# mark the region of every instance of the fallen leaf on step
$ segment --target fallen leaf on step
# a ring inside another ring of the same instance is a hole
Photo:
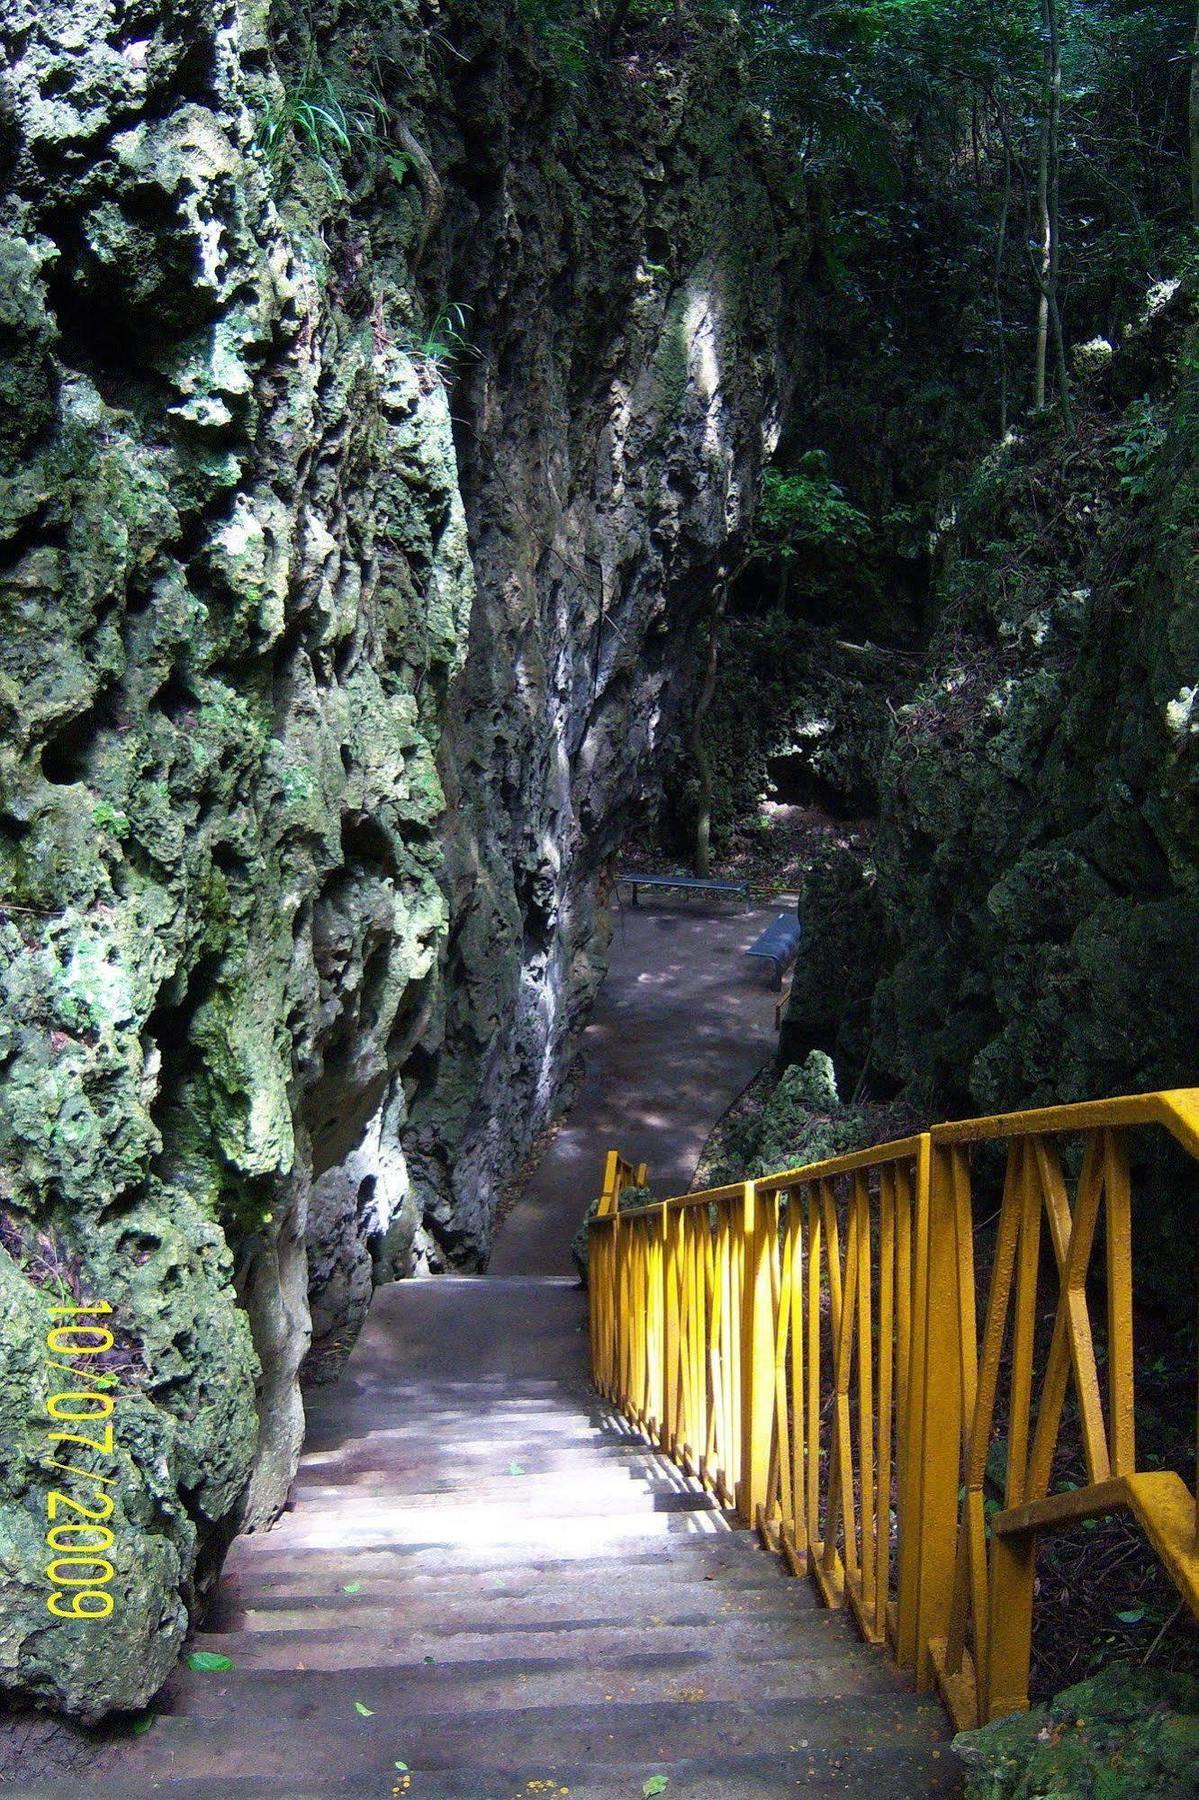
[[[343,1591],[347,1594],[355,1594],[361,1591],[363,1585],[360,1581],[356,1581],[349,1584],[344,1584]]]
[[[651,1797],[663,1794],[670,1783],[665,1775],[658,1774],[648,1778],[643,1785],[642,1793],[646,1800],[651,1800]]]
[[[526,1472],[525,1468],[519,1461],[512,1461],[509,1466],[508,1472],[510,1476],[521,1476]]]
[[[360,1701],[355,1701],[355,1709],[358,1714],[363,1717],[369,1717],[374,1716],[373,1710],[366,1707],[364,1703]]]
[[[234,1668],[234,1661],[225,1654],[208,1651],[194,1651],[188,1653],[185,1658],[188,1667],[196,1671],[211,1672],[230,1670]]]

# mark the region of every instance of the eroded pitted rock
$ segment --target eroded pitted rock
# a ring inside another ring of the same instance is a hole
[[[99,1673],[85,1673],[45,1614],[36,1531],[46,1487],[27,1450],[0,1509],[0,1539],[17,1600],[5,1617],[0,1681],[85,1717],[142,1704],[165,1671],[232,1529],[267,1523],[284,1500],[303,1429],[297,1379],[316,1309],[322,1362],[345,1351],[374,1279],[486,1253],[496,1196],[552,1111],[602,964],[599,883],[702,662],[704,617],[784,402],[789,250],[803,245],[802,197],[772,177],[769,133],[747,101],[733,21],[662,61],[648,48],[611,58],[575,87],[505,4],[457,7],[427,33],[414,3],[261,7],[224,0],[119,8],[105,0],[6,1],[6,195],[0,206],[0,917],[7,980],[0,1009],[0,1181],[15,1343],[35,1344],[46,1249],[75,1292],[111,1302],[123,1336],[122,1549]],[[457,681],[474,584],[438,335],[437,306],[466,324],[453,399],[481,589],[467,667]],[[343,112],[346,141],[307,142],[295,122],[323,81]]]
[[[433,755],[473,589],[444,387],[404,346],[406,255],[423,210],[365,150],[340,183],[298,158],[274,168],[255,143],[265,107],[282,92],[254,9],[193,0],[167,13],[64,0],[53,8],[5,7],[8,183],[0,214],[0,608],[0,948],[0,1285],[5,1313],[0,1685],[87,1718],[145,1703],[173,1663],[203,1582],[236,1524],[265,1523],[284,1499],[303,1428],[296,1373],[310,1337],[305,1229],[309,1188],[347,1158],[387,1106],[421,1018],[445,916],[433,829],[443,803]],[[93,1625],[54,1621],[46,1608],[46,1498],[59,1475],[45,1467],[47,1305],[63,1294],[108,1302],[117,1335],[115,1446],[111,1467],[84,1450],[85,1466],[114,1476],[112,1616]],[[377,255],[363,225],[351,282],[339,223],[349,182],[386,187]],[[409,9],[390,23],[420,54]]]
[[[790,346],[806,230],[802,187],[776,164],[768,128],[750,100],[736,21],[710,21],[660,56],[652,39],[598,64],[573,92],[545,66],[487,57],[485,20],[459,8],[461,60],[446,65],[456,105],[437,146],[446,195],[443,285],[467,305],[477,357],[464,368],[454,398],[478,586],[470,644],[441,758],[453,814],[446,851],[452,923],[441,1009],[427,1038],[405,1142],[424,1217],[415,1252],[431,1267],[485,1262],[499,1197],[553,1113],[604,963],[604,871],[660,782],[662,753],[684,727],[703,665],[713,595],[747,525],[761,463],[779,428],[796,369]]]

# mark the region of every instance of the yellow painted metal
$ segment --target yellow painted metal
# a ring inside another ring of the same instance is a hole
[[[1188,1604],[1199,1618],[1199,1510],[1180,1475],[1136,1470],[1130,1129],[1159,1126],[1199,1159],[1199,1090],[1179,1090],[941,1125],[915,1137],[754,1180],[622,1211],[620,1193],[646,1174],[610,1151],[591,1239],[591,1351],[596,1388],[665,1451],[704,1482],[799,1573],[811,1573],[828,1605],[848,1605],[867,1638],[889,1643],[922,1689],[936,1685],[960,1727],[1026,1707],[1038,1535],[1119,1509],[1133,1516]],[[1007,1166],[997,1228],[985,1266],[977,1269],[971,1147],[1006,1140]],[[1076,1413],[1088,1485],[1063,1494],[1048,1491],[1063,1433]],[[1004,1355],[1011,1361],[1001,1510],[986,1512]],[[1103,1279],[1102,1382],[1087,1289]],[[1081,1168],[1070,1194],[1062,1140],[1082,1140]],[[1037,1322],[1051,1300],[1049,1348],[1038,1355]],[[1051,1246],[1056,1295],[1046,1296],[1042,1238]],[[975,1288],[986,1297],[981,1333]]]

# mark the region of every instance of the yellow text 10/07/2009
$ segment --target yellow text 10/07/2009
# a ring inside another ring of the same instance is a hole
[[[95,1366],[73,1367],[83,1358],[102,1357],[116,1342],[112,1330],[88,1320],[113,1312],[107,1301],[84,1305],[51,1307],[51,1314],[69,1319],[51,1328],[45,1342],[57,1360],[50,1365],[86,1385],[51,1394],[45,1406],[53,1427],[47,1433],[53,1455],[47,1467],[60,1470],[91,1487],[82,1498],[55,1487],[47,1496],[47,1546],[53,1554],[44,1571],[51,1588],[45,1603],[54,1617],[100,1621],[112,1615],[114,1599],[106,1589],[114,1575],[114,1567],[104,1554],[115,1542],[107,1522],[115,1509],[112,1497],[103,1490],[115,1477],[81,1465],[78,1445],[100,1457],[113,1455],[115,1395],[103,1390],[116,1387],[116,1378]]]

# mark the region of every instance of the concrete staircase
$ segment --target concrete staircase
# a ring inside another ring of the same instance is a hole
[[[401,1285],[380,1294],[344,1380],[311,1396],[309,1433],[293,1509],[274,1532],[238,1542],[230,1558],[218,1613],[193,1647],[227,1654],[232,1671],[181,1670],[160,1702],[154,1728],[122,1745],[116,1763],[84,1791],[115,1800],[170,1793],[196,1800],[320,1800],[345,1793],[369,1800],[505,1800],[569,1794],[572,1800],[635,1800],[662,1775],[665,1800],[766,1800],[800,1791],[914,1799],[959,1791],[940,1709],[909,1694],[889,1668],[699,1491],[597,1402],[587,1383],[584,1301],[569,1281],[447,1279]]]

